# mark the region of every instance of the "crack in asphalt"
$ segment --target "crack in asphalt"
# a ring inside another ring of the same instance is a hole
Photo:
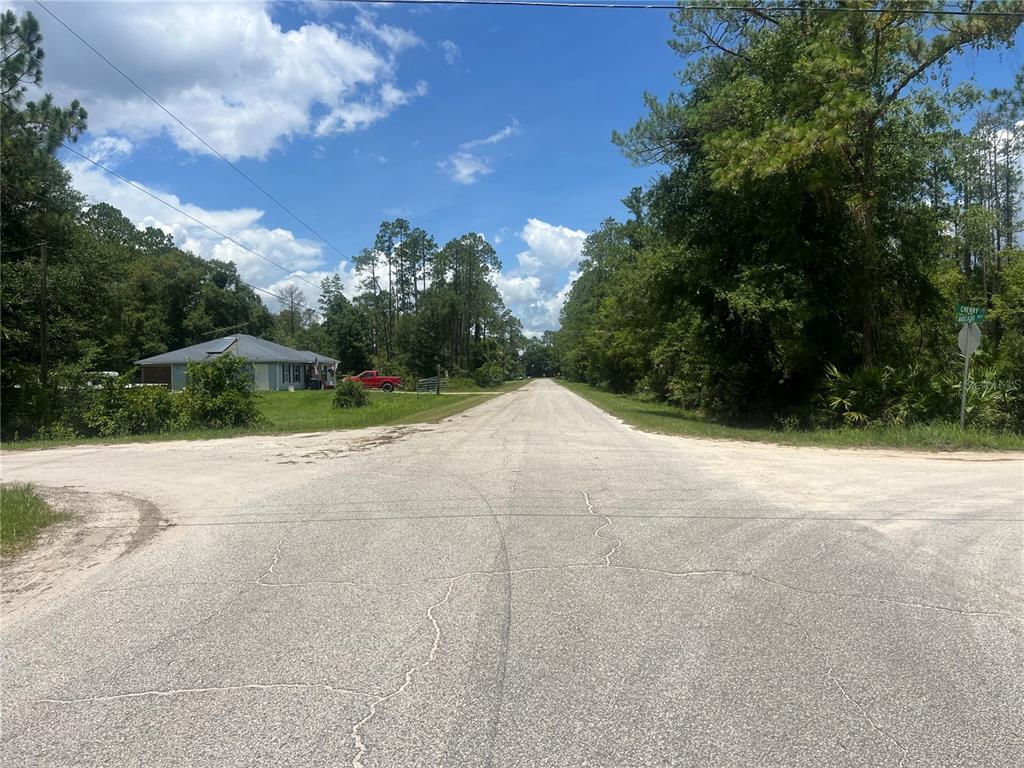
[[[198,582],[203,585],[244,586],[255,586],[267,588],[299,588],[315,586],[348,586],[354,589],[371,591],[409,586],[427,582],[456,580],[471,576],[506,576],[531,573],[602,569],[609,568],[622,571],[674,577],[707,576],[730,576],[749,579],[805,595],[854,600],[970,616],[992,617],[1024,621],[1024,617],[1004,612],[966,609],[887,596],[879,596],[818,590],[802,587],[748,571],[733,569],[699,569],[676,571],[618,564],[571,563],[562,565],[542,566],[527,566],[505,570],[475,570],[451,576],[426,577],[410,581],[362,583],[349,580],[317,580],[285,582]],[[139,589],[173,588],[180,586],[195,586],[192,582],[155,584],[93,591],[97,594]],[[223,611],[226,606],[186,629],[202,624]],[[231,600],[229,604],[244,594],[244,590]]]
[[[392,692],[379,697],[370,704],[368,714],[353,726],[350,736],[356,751],[351,764],[355,768],[363,768],[362,760],[366,753],[367,747],[360,734],[361,729],[374,718],[380,706],[403,693],[412,683],[414,673],[424,670],[434,661],[440,646],[441,636],[441,628],[433,612],[449,601],[451,597],[457,576],[448,580],[448,587],[444,597],[430,606],[427,610],[427,616],[430,621],[434,631],[434,639],[429,653],[426,660],[406,670],[402,684]]]
[[[782,622],[788,626],[801,632],[809,644],[823,659],[826,667],[825,676],[834,684],[845,700],[854,706],[872,729],[898,749],[901,755],[897,766],[902,766],[909,755],[909,750],[896,738],[874,720],[865,708],[856,698],[852,696],[839,678],[835,675],[835,668],[827,652],[816,644],[805,628],[786,622]]]
[[[235,685],[140,691],[106,695],[64,699],[52,698],[33,699],[33,703],[70,704],[103,702],[149,697],[170,697],[189,694],[231,692],[250,690],[322,690],[338,693],[369,697],[374,694],[364,691],[338,687],[323,683],[272,683],[266,684],[252,683]]]
[[[611,556],[618,550],[622,543],[622,539],[611,538],[606,535],[602,535],[602,531],[611,525],[611,520],[608,516],[595,513],[587,492],[583,493],[587,509],[589,514],[596,518],[603,519],[604,523],[594,532],[594,536],[613,543],[612,548],[604,554],[605,566],[611,566]]]
[[[358,589],[365,589],[367,585],[361,585],[354,581],[342,580],[309,580],[311,581],[293,582],[272,582],[256,581],[255,585],[266,588],[290,588],[310,586],[349,586]]]
[[[271,562],[267,569],[253,582],[258,585],[268,585],[264,580],[273,575],[274,571],[280,560],[283,544],[294,528],[296,526],[292,526],[285,530],[279,539],[274,551]]]
[[[993,611],[968,610],[929,603],[905,600],[883,596],[877,596],[816,590],[800,587],[747,571],[732,569],[697,569],[685,571],[674,571],[617,564],[606,565],[582,564],[569,564],[556,566],[537,566],[517,568],[506,571],[471,571],[452,577],[436,577],[427,580],[445,580],[470,576],[503,576],[524,573],[598,569],[610,568],[630,572],[676,577],[707,576],[730,576],[749,579],[803,594],[844,599],[849,599],[971,616],[983,616],[1019,620],[1023,618],[1013,614]]]

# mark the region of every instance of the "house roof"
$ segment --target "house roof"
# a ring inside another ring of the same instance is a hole
[[[310,351],[302,351],[245,334],[236,334],[215,339],[191,346],[135,361],[139,365],[165,365],[209,361],[224,353],[231,353],[255,363],[339,363],[336,359]]]

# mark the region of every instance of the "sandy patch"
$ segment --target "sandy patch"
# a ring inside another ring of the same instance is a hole
[[[8,622],[26,612],[51,605],[109,563],[142,547],[167,527],[167,521],[153,503],[122,494],[92,493],[66,488],[49,488],[36,486],[35,490],[55,509],[69,515],[69,519],[46,528],[32,547],[0,562],[0,618]]]

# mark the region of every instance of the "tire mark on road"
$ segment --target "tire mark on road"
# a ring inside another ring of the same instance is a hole
[[[496,564],[500,565],[499,571],[504,573],[502,610],[499,619],[499,640],[496,652],[495,679],[492,709],[486,740],[486,758],[484,764],[487,768],[492,768],[494,760],[494,752],[504,704],[504,691],[507,675],[511,630],[512,576],[513,570],[510,566],[507,542],[498,514],[485,493],[471,483],[467,483],[468,487],[479,497],[488,510],[497,535],[498,546],[492,566]]]

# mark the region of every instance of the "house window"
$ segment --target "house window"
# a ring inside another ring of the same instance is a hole
[[[301,366],[296,364],[281,364],[282,382],[287,384],[296,383],[301,383]]]

